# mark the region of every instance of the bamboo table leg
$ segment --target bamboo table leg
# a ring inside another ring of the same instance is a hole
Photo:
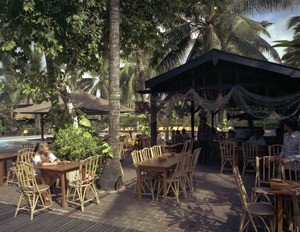
[[[277,232],[282,232],[283,230],[283,199],[282,195],[278,194],[276,196],[276,208],[277,212],[276,217],[277,224],[276,229]]]
[[[138,168],[136,169],[137,173],[137,187],[138,195],[138,199],[141,200],[142,196],[142,185],[141,180],[142,182],[141,177],[141,170]]]
[[[63,208],[67,208],[66,193],[66,173],[62,173],[60,176],[61,190],[62,207]]]
[[[164,170],[163,173],[163,199],[165,203],[167,200],[167,170]]]

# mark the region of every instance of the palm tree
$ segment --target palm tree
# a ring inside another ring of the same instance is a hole
[[[119,79],[120,51],[120,0],[109,0],[109,23],[110,27],[109,40],[109,101],[109,142],[112,148],[114,155],[112,159],[109,159],[100,180],[101,186],[104,189],[115,189],[118,185],[122,175],[120,167],[120,158],[117,154],[119,153],[119,143],[118,136],[120,128],[120,102]]]
[[[260,36],[263,35],[270,37],[267,28],[272,24],[266,21],[257,22],[247,17],[249,14],[266,10],[272,10],[274,6],[278,8],[291,6],[300,1],[251,1],[243,0],[239,1],[225,0],[217,0],[195,1],[191,0],[186,2],[186,8],[182,13],[178,13],[176,18],[171,21],[163,25],[164,30],[164,35],[163,50],[157,52],[152,63],[161,72],[177,66],[200,55],[201,55],[214,48],[258,59],[267,60],[263,53],[269,53],[273,59],[279,61],[280,57],[275,49]]]
[[[297,16],[290,18],[288,22],[288,29],[293,28],[294,30],[294,35],[293,40],[290,41],[286,40],[274,41],[278,43],[273,47],[287,47],[285,50],[285,54],[283,55],[282,60],[284,64],[289,65],[300,68],[300,16]]]

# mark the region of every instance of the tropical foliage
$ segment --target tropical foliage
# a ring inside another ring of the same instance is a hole
[[[294,32],[294,36],[292,41],[285,40],[275,41],[275,42],[279,43],[274,46],[275,47],[286,47],[285,52],[285,53],[282,58],[282,60],[285,64],[300,68],[300,16],[290,18],[288,24],[288,29],[293,28]]]

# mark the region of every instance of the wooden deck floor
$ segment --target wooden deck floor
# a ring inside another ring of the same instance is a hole
[[[15,232],[20,231],[25,232],[40,231],[47,232],[70,231],[74,232],[79,231],[81,232],[86,231],[99,231],[134,232],[139,230],[134,230],[105,224],[100,222],[95,222],[72,217],[64,215],[59,215],[52,213],[48,211],[37,213],[38,217],[36,217],[31,221],[28,214],[26,212],[18,214],[18,216],[14,219],[15,206],[10,204],[6,204],[0,203],[0,231],[11,232]]]

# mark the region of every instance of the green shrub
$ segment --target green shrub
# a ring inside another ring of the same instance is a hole
[[[98,137],[92,136],[91,132],[88,129],[80,127],[81,128],[75,128],[71,126],[66,128],[59,129],[54,135],[54,139],[51,145],[51,150],[59,157],[65,159],[74,161],[78,161],[94,155],[101,155],[103,159],[112,158],[112,152],[110,147],[108,143],[100,141]]]

